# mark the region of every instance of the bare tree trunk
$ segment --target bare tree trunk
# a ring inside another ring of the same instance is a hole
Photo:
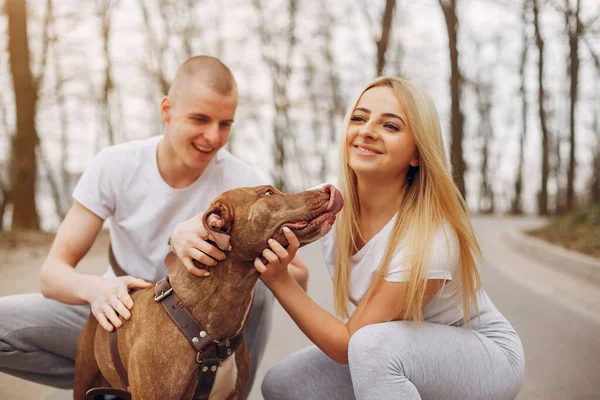
[[[563,163],[561,154],[561,150],[563,139],[559,132],[555,137],[550,139],[550,148],[554,150],[554,162],[550,164],[550,177],[555,180],[557,189],[555,197],[555,201],[553,213],[556,215],[563,213],[566,207],[566,195],[565,197],[566,187],[563,183],[561,172],[563,169]]]
[[[479,211],[486,214],[491,214],[495,212],[494,192],[490,180],[490,150],[493,139],[493,135],[491,119],[492,106],[491,102],[492,94],[492,90],[491,83],[485,83],[481,70],[488,66],[480,66],[477,72],[477,77],[474,86],[476,98],[477,108],[480,120],[477,130],[482,139],[481,155],[482,159],[481,170],[481,182],[479,200]],[[476,48],[479,48],[479,43]],[[477,49],[478,54],[480,49]]]
[[[600,71],[600,58],[596,52],[592,45],[588,39],[584,34],[582,37],[583,41],[586,45],[591,56],[597,71]]]
[[[275,186],[285,192],[290,189],[285,178],[287,151],[286,142],[291,141],[292,148],[296,154],[296,161],[300,170],[305,170],[293,135],[288,133],[292,128],[291,119],[289,113],[290,106],[288,93],[289,83],[291,76],[291,64],[297,41],[295,33],[297,13],[297,0],[289,0],[287,9],[289,21],[284,34],[284,57],[279,59],[275,50],[271,55],[267,54],[269,50],[276,46],[274,33],[267,30],[269,26],[261,0],[254,0],[255,7],[259,14],[259,33],[263,47],[267,50],[262,54],[271,71],[273,96],[275,111],[273,123],[273,131],[274,135],[273,152],[275,166],[272,176]],[[300,173],[304,177],[306,173]]]
[[[600,204],[600,115],[600,107],[594,107],[593,117],[591,129],[594,136],[595,134],[596,140],[594,154],[592,164],[592,173],[589,188],[590,186],[590,192],[589,194],[590,202],[596,204]],[[600,103],[598,100],[600,91],[598,89],[600,85],[596,84],[594,100],[596,105]],[[596,74],[597,79],[600,78],[600,74]],[[598,72],[600,72],[599,68]]]
[[[565,0],[566,25],[569,36],[570,59],[568,73],[570,76],[570,116],[569,121],[570,143],[569,164],[568,168],[567,181],[566,206],[567,211],[573,210],[574,206],[574,186],[576,163],[575,155],[576,147],[575,125],[576,111],[578,96],[579,54],[578,56],[579,40],[582,30],[582,25],[579,17],[580,13],[581,0],[577,0],[576,8],[573,15],[572,11],[569,5],[569,1]]]
[[[440,5],[444,13],[449,41],[449,46],[451,70],[450,82],[452,103],[451,106],[451,159],[454,170],[453,176],[456,184],[462,196],[466,199],[466,189],[464,181],[464,175],[466,171],[466,167],[463,156],[462,142],[463,136],[463,117],[460,105],[463,79],[459,67],[459,54],[457,44],[458,27],[459,23],[456,12],[457,0],[439,0]]]
[[[10,168],[1,168],[0,173],[0,232],[4,231],[4,219],[6,214],[6,210],[10,204],[11,197],[10,192]],[[0,131],[2,135],[6,135],[6,143],[12,143],[12,136],[8,122],[8,115],[5,104],[8,104],[2,93],[0,93]],[[6,152],[10,155],[10,149]]]
[[[340,132],[340,128],[338,122],[342,120],[344,115],[344,105],[342,97],[340,79],[338,70],[333,51],[334,42],[332,36],[330,27],[334,24],[333,18],[331,13],[325,2],[321,2],[321,10],[322,22],[320,27],[320,31],[324,40],[324,45],[323,49],[331,92],[331,101],[328,102],[329,106],[328,113],[328,121],[329,139],[326,144],[325,149],[336,143]],[[327,177],[328,155],[327,149],[322,155],[320,177],[323,183]]]
[[[319,182],[325,182],[327,169],[327,155],[328,149],[327,142],[322,143],[323,133],[322,118],[319,112],[321,109],[319,101],[319,96],[321,89],[316,78],[316,69],[312,59],[308,58],[306,60],[305,79],[305,86],[308,94],[310,107],[314,114],[311,120],[311,133],[314,139],[314,151],[318,154],[320,163],[319,176]],[[316,146],[317,143],[321,143],[321,147]]]
[[[30,66],[29,47],[27,32],[27,13],[25,1],[19,0],[6,0],[5,8],[8,19],[8,44],[10,56],[10,62],[16,106],[16,133],[12,140],[11,175],[11,200],[13,207],[12,230],[29,229],[39,230],[39,219],[36,207],[36,189],[37,167],[35,149],[38,143],[38,139],[35,122],[37,95]]]
[[[0,175],[0,196],[1,194],[0,201],[0,232],[4,232],[4,218],[6,214],[6,210],[10,202],[11,193],[10,192],[10,187],[8,183]]]
[[[167,95],[170,87],[170,82],[166,75],[166,68],[167,48],[166,43],[171,36],[171,32],[165,12],[163,3],[159,4],[161,22],[163,26],[163,37],[165,38],[162,42],[157,38],[156,29],[152,24],[150,13],[149,5],[147,0],[139,0],[139,5],[141,10],[148,43],[146,48],[147,56],[143,63],[140,67],[151,79],[158,87],[158,97],[154,88],[147,88],[148,102],[154,107],[162,96]],[[154,136],[162,133],[162,121],[158,113],[152,114],[151,124]]]
[[[519,68],[520,84],[519,92],[521,99],[521,119],[522,129],[519,141],[519,157],[514,192],[514,197],[511,209],[512,214],[523,214],[522,203],[523,175],[525,142],[527,134],[527,118],[528,108],[525,69],[527,62],[529,40],[527,32],[529,23],[527,18],[528,10],[528,4],[530,0],[524,0],[521,18],[522,26],[522,49]]]
[[[0,171],[0,232],[4,231],[4,219],[6,214],[6,210],[10,204],[11,195],[10,194],[10,179],[9,174],[6,168],[2,168]],[[6,109],[3,101],[0,101],[0,120],[2,131],[7,137],[7,141],[12,141],[8,121]],[[0,97],[0,100],[4,99]]]
[[[69,130],[68,123],[67,111],[62,90],[62,86],[65,80],[62,72],[62,68],[59,61],[60,57],[57,47],[56,38],[56,28],[53,1],[47,0],[46,19],[47,30],[45,29],[44,41],[46,49],[50,47],[48,42],[52,42],[53,57],[52,55],[53,64],[56,101],[59,112],[59,130],[61,139],[59,176],[62,178],[62,187],[59,181],[54,175],[52,164],[46,155],[43,145],[45,141],[40,141],[38,149],[37,156],[46,172],[46,176],[51,192],[54,203],[56,213],[60,220],[64,219],[67,211],[66,200],[70,198],[70,192],[68,189],[69,178],[66,168],[68,160],[68,134]],[[45,73],[46,67],[45,61],[40,68],[40,78]],[[49,31],[51,27],[53,30],[53,38],[51,41]],[[38,85],[38,94],[40,89]],[[40,82],[41,78],[37,80]]]
[[[161,3],[159,6],[160,14],[162,20],[165,40],[159,43],[154,32],[155,30],[151,23],[147,1],[145,0],[139,0],[140,5],[149,42],[150,58],[148,62],[151,66],[144,66],[151,74],[158,84],[161,91],[161,95],[166,95],[170,87],[170,83],[166,76],[166,54],[167,46],[165,42],[170,38],[171,32],[169,22]]]
[[[45,155],[44,151],[40,146],[38,149],[38,156],[44,169],[46,170],[46,177],[48,181],[50,188],[51,193],[54,203],[55,207],[55,211],[61,220],[65,218],[66,213],[62,206],[62,201],[61,192],[59,188],[59,182],[54,178],[51,164]]]
[[[395,0],[386,0],[386,4],[383,16],[382,17],[382,25],[381,36],[377,42],[377,60],[376,71],[378,76],[383,75],[383,71],[385,67],[386,62],[385,58],[391,34],[393,15],[396,2]]]
[[[105,63],[104,74],[104,82],[101,106],[102,108],[102,120],[104,121],[108,143],[109,145],[113,145],[116,143],[115,138],[115,134],[111,116],[111,99],[114,89],[111,73],[112,67],[112,62],[109,49],[111,36],[111,13],[112,9],[110,0],[102,0],[99,4],[99,16],[101,20],[102,38],[102,46]]]
[[[541,215],[548,215],[548,191],[547,186],[549,174],[549,155],[550,149],[549,136],[550,136],[546,121],[545,100],[545,93],[543,76],[544,72],[544,42],[541,34],[539,20],[539,0],[533,0],[533,16],[535,32],[536,44],[539,56],[538,63],[538,108],[542,134],[542,147],[541,188],[538,197],[538,213]]]
[[[590,187],[591,189],[591,194],[590,199],[591,203],[596,204],[600,204],[600,145],[597,145],[593,162],[593,174],[592,183]],[[597,131],[597,134],[600,135],[600,131]]]

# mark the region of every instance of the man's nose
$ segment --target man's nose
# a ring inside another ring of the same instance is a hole
[[[217,145],[220,141],[220,129],[219,124],[215,122],[216,123],[211,123],[207,128],[204,134],[205,139],[211,143],[213,145]]]

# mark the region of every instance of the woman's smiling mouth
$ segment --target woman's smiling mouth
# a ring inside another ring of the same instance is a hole
[[[371,147],[369,147],[362,145],[355,145],[353,146],[357,151],[357,153],[365,155],[379,155],[383,153]]]

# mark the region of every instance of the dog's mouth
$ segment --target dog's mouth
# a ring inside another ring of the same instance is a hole
[[[336,220],[336,214],[343,208],[343,200],[340,192],[332,185],[326,185],[322,190],[330,193],[330,197],[329,202],[324,210],[319,212],[316,216],[310,219],[284,223],[281,228],[286,227],[291,229],[301,241],[310,237],[312,233],[319,230],[323,233],[323,228],[326,227],[327,232]]]

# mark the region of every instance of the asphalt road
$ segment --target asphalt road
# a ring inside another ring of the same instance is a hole
[[[600,399],[600,287],[548,268],[525,256],[515,253],[503,238],[503,233],[509,230],[540,223],[532,219],[512,219],[488,217],[475,217],[474,222],[484,253],[485,259],[480,268],[485,288],[495,304],[517,330],[524,345],[527,362],[526,377],[518,400],[557,400]],[[259,384],[268,368],[282,358],[310,344],[283,310],[276,304],[269,346],[257,375],[257,382],[250,395],[251,400],[261,399]],[[301,249],[301,255],[310,267],[309,295],[328,310],[332,311],[332,284],[331,279],[322,262],[318,245],[313,244]],[[0,399],[26,399],[65,400],[70,398],[69,392],[43,387],[0,374]],[[0,268],[0,295],[37,290],[37,283],[28,278],[37,272],[39,265],[29,265],[14,269]],[[91,253],[86,260],[86,267],[90,271],[99,271],[104,266],[105,254],[103,249]]]

